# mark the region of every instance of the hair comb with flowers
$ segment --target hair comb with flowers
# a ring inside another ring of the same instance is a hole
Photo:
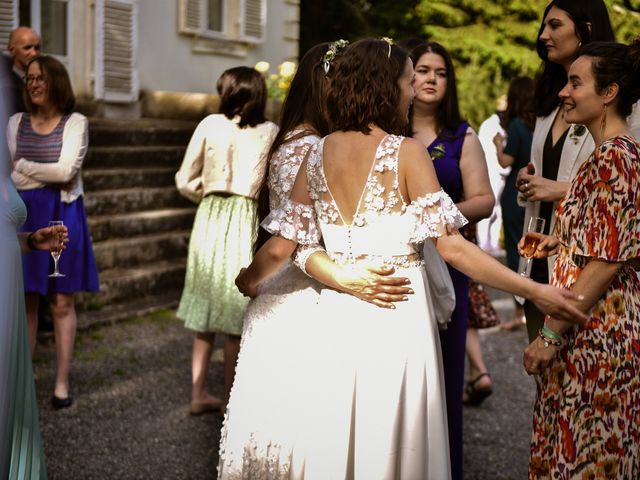
[[[381,37],[381,40],[385,41],[388,45],[388,58],[390,58],[391,52],[391,47],[394,43],[392,38],[388,37]]]
[[[331,43],[328,49],[324,55],[322,62],[325,73],[325,75],[328,74],[330,67],[331,63],[335,58],[338,52],[344,48],[349,45],[349,40],[340,39]]]

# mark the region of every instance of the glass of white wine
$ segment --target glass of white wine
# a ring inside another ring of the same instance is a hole
[[[50,277],[65,277],[65,275],[59,272],[59,261],[63,248],[63,236],[62,232],[64,226],[63,221],[55,220],[57,221],[50,221],[48,225],[49,227],[53,227],[56,234],[50,241],[50,253],[54,261],[54,272],[48,276]]]

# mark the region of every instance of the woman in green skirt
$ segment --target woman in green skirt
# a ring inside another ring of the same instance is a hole
[[[249,300],[236,289],[234,281],[240,269],[251,262],[258,229],[257,200],[266,172],[268,151],[278,127],[264,116],[267,94],[266,85],[260,73],[250,67],[235,67],[224,72],[217,81],[217,90],[220,96],[220,113],[208,116],[198,125],[189,143],[180,169],[176,175],[176,185],[182,195],[199,204],[190,240],[185,284],[177,315],[185,321],[185,327],[195,331],[192,360],[192,390],[190,413],[197,414],[224,408],[228,400],[239,349],[243,315]],[[225,334],[224,347],[224,394],[222,399],[210,395],[205,385],[216,332]]]

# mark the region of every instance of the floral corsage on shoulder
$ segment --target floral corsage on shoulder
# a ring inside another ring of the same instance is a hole
[[[576,146],[579,142],[581,137],[583,137],[587,130],[585,126],[581,124],[573,124],[570,131],[569,136]]]
[[[437,145],[436,145],[431,152],[430,157],[434,160],[440,159],[444,157],[446,153],[445,146],[441,143]]]

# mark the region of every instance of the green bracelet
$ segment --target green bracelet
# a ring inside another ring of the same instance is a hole
[[[562,336],[552,330],[548,327],[546,323],[542,326],[541,332],[544,334],[545,337],[555,340],[559,340],[560,341],[562,340]]]

